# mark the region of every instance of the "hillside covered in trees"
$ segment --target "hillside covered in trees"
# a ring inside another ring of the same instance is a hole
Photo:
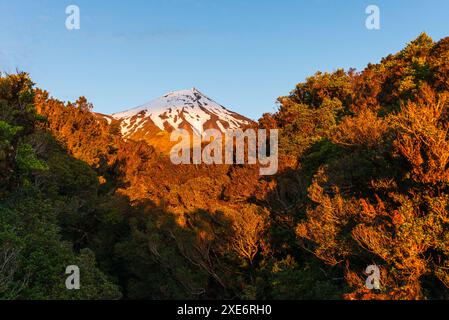
[[[93,107],[84,96],[73,103],[58,102],[46,91],[36,88],[27,74],[1,75],[0,83],[0,299],[449,299],[449,118],[449,37],[435,42],[424,33],[402,50],[359,72],[354,70],[317,73],[295,87],[289,95],[279,98],[279,111],[265,115],[258,121],[258,128],[280,128],[279,171],[275,176],[260,176],[257,166],[237,165],[176,165],[143,141],[123,140],[118,129],[91,111]],[[377,264],[381,271],[381,289],[372,292],[365,288],[365,267]],[[65,267],[77,264],[81,270],[81,289],[70,291],[65,288]]]

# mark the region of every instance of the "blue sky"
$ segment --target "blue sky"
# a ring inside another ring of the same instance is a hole
[[[276,111],[276,97],[288,94],[296,84],[317,71],[331,71],[341,67],[362,69],[368,62],[377,62],[383,57],[400,49],[424,30],[436,40],[449,35],[449,0],[308,0],[131,0],[127,1],[109,0],[0,0],[0,69],[11,72],[17,68],[29,72],[38,86],[48,90],[57,99],[74,101],[80,95],[86,96],[94,105],[94,111],[112,113],[140,105],[169,91],[195,87],[227,107],[255,119],[264,113]],[[365,28],[365,8],[371,4],[378,5],[381,11],[381,30],[372,31]],[[81,29],[70,31],[65,28],[65,8],[72,4],[79,6],[81,13]]]

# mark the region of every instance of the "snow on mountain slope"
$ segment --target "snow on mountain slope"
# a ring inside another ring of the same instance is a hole
[[[171,92],[161,97],[134,109],[114,114],[110,117],[119,121],[123,138],[136,139],[141,139],[145,140],[149,136],[156,135],[161,132],[171,132],[178,129],[185,129],[191,133],[199,136],[205,130],[213,128],[223,132],[228,129],[236,129],[252,123],[250,119],[229,110],[206,96],[196,89],[192,88],[193,89]]]

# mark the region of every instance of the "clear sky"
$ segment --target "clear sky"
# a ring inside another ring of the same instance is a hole
[[[224,106],[255,119],[265,112],[276,111],[276,97],[288,94],[296,84],[317,71],[331,71],[341,67],[362,69],[368,62],[378,62],[382,57],[395,52],[424,31],[436,40],[449,35],[449,0],[443,0],[264,0],[70,0],[0,0],[0,69],[12,73],[16,68],[29,72],[38,86],[48,90],[57,99],[73,101],[80,95],[86,96],[94,105],[94,111],[112,113],[140,105],[167,92],[195,87]],[[69,31],[65,28],[66,6],[76,4],[81,10],[81,29]],[[371,3],[380,7],[381,30],[368,30],[365,26],[365,9]]]

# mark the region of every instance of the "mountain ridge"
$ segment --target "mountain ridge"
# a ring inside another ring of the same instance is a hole
[[[108,122],[115,120],[119,122],[121,132],[123,137],[129,139],[134,139],[164,131],[169,133],[174,130],[185,129],[190,133],[199,136],[205,130],[213,128],[224,132],[228,129],[235,129],[250,125],[253,121],[238,113],[231,111],[207,96],[194,87],[190,89],[174,91],[169,92],[140,106],[107,116]]]
[[[194,87],[190,89],[174,91],[169,92],[140,106],[109,115],[97,113],[99,117],[105,119],[109,125],[115,126],[125,140],[144,141],[158,150],[165,153],[169,151],[174,144],[169,140],[171,132],[182,129],[186,130],[190,134],[196,136],[201,136],[204,131],[208,129],[216,129],[223,133],[229,129],[233,130],[243,128],[256,122],[240,114],[230,110],[210,98]]]

